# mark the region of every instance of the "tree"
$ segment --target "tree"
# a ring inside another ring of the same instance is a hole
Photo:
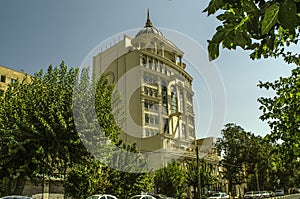
[[[258,86],[265,89],[274,91],[275,96],[271,97],[262,97],[257,100],[261,103],[260,109],[262,112],[260,119],[264,121],[267,121],[271,129],[271,133],[267,135],[266,139],[271,142],[278,142],[278,153],[280,153],[283,160],[287,169],[287,171],[292,172],[287,176],[292,176],[296,174],[297,169],[297,165],[299,165],[300,147],[300,106],[299,108],[300,100],[300,69],[299,67],[291,71],[292,72],[291,76],[285,78],[281,77],[280,79],[273,82],[266,82],[264,83],[260,82]]]
[[[216,28],[216,32],[209,42],[208,49],[211,60],[212,59],[216,59],[219,55],[219,46],[221,43],[223,48],[232,49],[236,49],[236,47],[241,47],[242,49],[251,51],[250,57],[253,59],[259,59],[262,57],[275,57],[282,56],[287,63],[294,63],[299,66],[300,64],[300,58],[298,52],[294,53],[288,48],[292,44],[297,44],[299,37],[300,20],[299,16],[300,12],[300,4],[299,0],[284,0],[280,1],[276,0],[211,0],[205,11],[208,15],[215,14],[218,10],[220,14],[216,17],[222,24]]]
[[[137,149],[135,144],[130,145],[123,142],[119,137],[121,131],[122,113],[120,105],[121,100],[118,92],[114,92],[114,85],[110,84],[105,74],[97,79],[90,80],[89,75],[89,69],[87,68],[81,72],[81,79],[75,87],[73,95],[73,106],[73,115],[75,118],[76,128],[82,141],[92,156],[90,159],[98,172],[93,172],[89,167],[89,161],[78,164],[73,168],[71,172],[67,174],[66,185],[68,195],[79,198],[84,198],[89,195],[106,192],[116,195],[119,198],[128,198],[136,194],[150,191],[153,183],[152,178],[149,173],[145,173],[145,162]],[[99,177],[103,182],[99,183]],[[103,185],[99,190],[99,184]]]
[[[217,140],[216,147],[219,152],[223,157],[220,163],[224,169],[223,178],[227,179],[229,183],[229,191],[233,191],[233,185],[239,185],[245,182],[246,177],[244,172],[245,164],[249,155],[248,140],[250,134],[244,131],[244,129],[239,126],[235,124],[230,123],[225,125],[224,129],[222,129],[222,137]]]
[[[82,163],[78,163],[73,166],[71,171],[67,173],[64,183],[65,193],[67,196],[71,196],[75,198],[86,198],[94,194],[99,193],[105,193],[106,189],[111,186],[109,179],[108,173],[104,171],[107,169],[97,160],[93,158],[88,158]]]
[[[198,164],[198,168],[197,169],[197,164],[194,160],[190,160],[186,162],[186,184],[193,187],[193,190],[197,190],[198,188],[198,179],[200,176],[201,192],[202,194],[205,189],[209,190],[211,185],[212,185],[217,181],[216,176],[213,176],[213,165],[209,163],[205,162],[205,160],[201,159]]]
[[[22,194],[25,182],[28,178],[37,183],[42,176],[50,177],[55,176],[66,177],[65,182],[66,192],[71,196],[83,198],[90,194],[100,191],[116,189],[116,193],[120,196],[127,196],[149,190],[152,184],[149,174],[141,172],[145,164],[140,158],[135,145],[125,145],[119,138],[120,128],[112,115],[114,111],[118,111],[118,96],[112,104],[113,85],[109,85],[106,77],[102,76],[97,85],[89,77],[89,68],[83,69],[79,77],[79,70],[75,68],[68,69],[64,62],[58,67],[54,67],[50,65],[46,73],[41,71],[32,77],[30,83],[22,82],[11,84],[4,96],[0,98],[1,105],[0,122],[0,134],[1,138],[0,147],[1,151],[0,178],[1,195]],[[129,172],[137,171],[136,175],[112,169],[124,166]],[[116,145],[124,151],[120,155],[114,151]],[[128,152],[134,152],[135,158],[128,161]],[[103,160],[113,160],[107,165],[103,164]],[[111,145],[103,145],[103,142],[111,142]],[[94,110],[91,105],[96,105],[96,114]],[[101,125],[101,130],[97,129],[97,125]]]
[[[168,165],[167,166],[160,169],[155,172],[154,182],[156,187],[158,188],[158,192],[166,195],[169,196],[177,198],[183,198],[183,195],[185,188],[184,189],[185,177],[184,170],[180,164],[176,162],[173,162]]]
[[[63,61],[60,66],[54,68],[50,65],[46,73],[40,72],[35,74],[28,83],[24,81],[11,84],[8,89],[0,100],[1,106],[0,120],[1,152],[0,156],[1,162],[0,180],[14,184],[8,184],[4,186],[9,188],[0,193],[7,194],[12,193],[20,195],[24,187],[25,181],[28,178],[36,182],[44,175],[50,177],[59,174],[63,175],[69,166],[79,161],[87,154],[74,127],[72,112],[72,93],[73,87],[78,77],[78,69],[72,68],[69,71]]]

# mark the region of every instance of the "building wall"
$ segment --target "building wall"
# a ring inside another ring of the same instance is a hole
[[[24,73],[25,72],[21,72],[2,66],[0,66],[0,94],[1,94],[5,91],[6,91],[10,83],[17,81],[21,81],[20,82],[24,80],[26,76],[30,76]],[[28,80],[29,82],[29,77]]]

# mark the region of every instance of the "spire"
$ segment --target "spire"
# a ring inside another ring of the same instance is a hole
[[[149,8],[148,7],[147,14],[147,19],[145,27],[153,27],[152,22],[150,20]]]

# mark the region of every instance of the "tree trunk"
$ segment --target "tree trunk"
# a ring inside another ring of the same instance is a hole
[[[24,176],[25,175],[20,174],[18,178],[17,179],[15,188],[13,194],[16,195],[22,195],[25,185],[26,180]]]

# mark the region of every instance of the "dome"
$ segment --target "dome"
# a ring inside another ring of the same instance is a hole
[[[143,34],[157,34],[161,36],[163,36],[162,32],[157,29],[158,28],[152,27],[147,27],[145,26],[144,28],[139,31],[136,35],[136,37]]]
[[[153,27],[151,20],[150,22],[149,10],[148,8],[147,16],[147,20],[145,25],[144,28],[143,28],[137,33],[135,37],[137,37],[143,34],[156,34],[162,36],[163,36],[162,32],[157,29],[158,28]]]

